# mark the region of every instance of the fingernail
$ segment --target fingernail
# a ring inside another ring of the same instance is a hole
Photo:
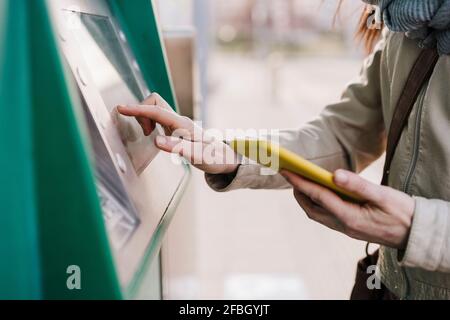
[[[156,144],[160,146],[162,146],[166,145],[167,141],[167,138],[163,136],[157,136],[156,139]]]
[[[349,178],[348,179],[348,175],[345,172],[341,171],[337,171],[334,176],[335,183],[340,184],[342,185],[347,183]]]

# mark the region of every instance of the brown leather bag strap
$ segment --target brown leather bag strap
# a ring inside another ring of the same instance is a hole
[[[431,76],[437,63],[439,56],[436,49],[424,49],[419,56],[411,70],[400,98],[397,104],[391,123],[388,135],[386,154],[386,160],[383,173],[382,185],[387,185],[391,166],[395,151],[399,142],[402,133],[408,121],[410,115],[421,90],[427,81]]]

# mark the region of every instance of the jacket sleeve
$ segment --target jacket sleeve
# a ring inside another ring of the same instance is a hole
[[[350,169],[358,173],[380,156],[385,151],[385,130],[382,107],[380,78],[384,68],[383,57],[387,34],[385,33],[375,50],[364,62],[361,73],[354,82],[350,83],[344,92],[340,102],[327,106],[321,114],[319,118],[296,130],[282,130],[275,136],[270,137],[286,148],[331,171],[341,168]],[[245,159],[236,175],[232,177],[221,175],[206,175],[206,180],[210,187],[218,191],[229,191],[242,188],[261,189],[280,189],[289,187],[284,178],[277,174],[265,175],[260,166]]]
[[[450,202],[439,200],[433,200],[417,197],[415,199],[416,205],[410,234],[406,250],[400,258],[400,265],[408,267],[421,268],[426,270],[450,273]]]

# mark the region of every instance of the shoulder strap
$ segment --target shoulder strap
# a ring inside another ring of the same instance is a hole
[[[439,56],[436,49],[424,49],[419,56],[411,70],[400,98],[395,109],[388,134],[386,154],[386,160],[383,173],[382,185],[387,185],[390,172],[390,169],[395,151],[399,142],[401,135],[415,104],[421,90],[427,81],[431,76],[439,58]]]

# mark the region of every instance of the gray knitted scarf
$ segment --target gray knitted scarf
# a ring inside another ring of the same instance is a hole
[[[422,48],[437,48],[439,54],[450,55],[450,0],[362,0],[368,4],[377,5],[381,10],[384,24],[392,31],[397,32],[405,32],[407,37],[418,40],[419,44]]]

